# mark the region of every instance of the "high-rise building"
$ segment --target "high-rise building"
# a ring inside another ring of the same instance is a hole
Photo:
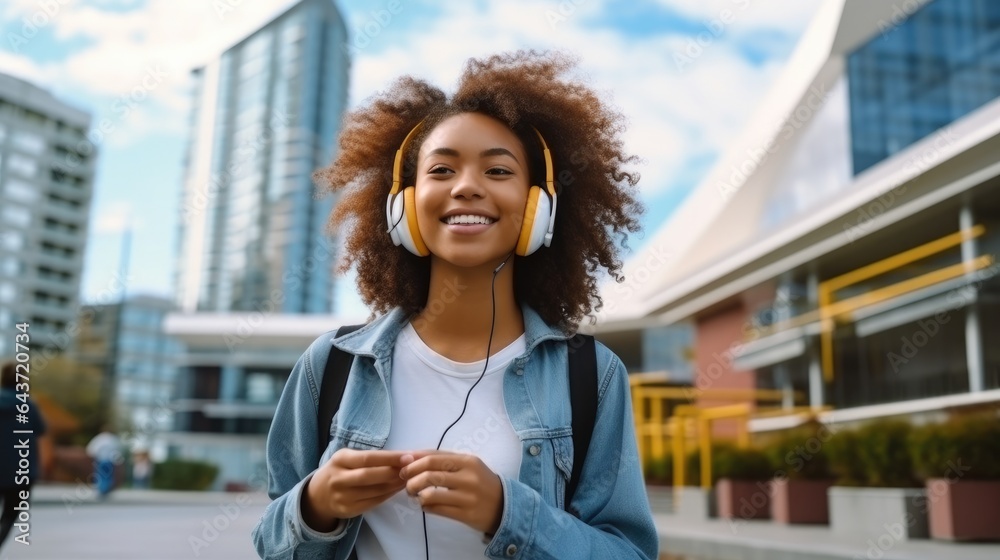
[[[64,349],[71,339],[64,332],[75,317],[80,286],[96,156],[95,145],[86,137],[92,116],[59,100],[47,91],[15,77],[0,74],[0,356],[14,354],[14,323],[28,322],[32,346]]]
[[[333,309],[333,283],[334,245],[323,229],[333,201],[316,199],[310,173],[329,162],[347,97],[349,62],[346,46],[346,28],[332,0],[303,0],[222,53],[219,57],[192,72],[193,99],[180,214],[180,232],[176,274],[177,302],[182,311],[270,311],[290,313],[330,313]]]
[[[329,164],[346,104],[349,66],[346,28],[332,0],[302,0],[227,50],[215,60],[193,72],[193,101],[181,207],[176,286],[178,312],[166,316],[164,330],[185,345],[173,359],[177,369],[177,393],[171,407],[176,421],[168,442],[170,455],[209,461],[221,467],[215,487],[247,485],[264,471],[264,443],[281,389],[297,358],[314,337],[344,322],[335,316],[333,272],[336,243],[323,232],[334,200],[317,198],[311,176],[316,169]]]

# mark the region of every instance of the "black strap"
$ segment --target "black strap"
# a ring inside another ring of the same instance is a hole
[[[570,512],[570,504],[580,480],[583,466],[589,447],[596,417],[597,407],[598,380],[596,358],[596,344],[593,336],[578,334],[567,342],[568,352],[568,364],[572,417],[572,433],[574,449],[574,458],[571,478],[566,488],[564,508]]]
[[[320,392],[317,431],[318,454],[321,455],[328,445],[332,420],[339,408],[344,392],[354,356],[346,352],[341,351],[331,344],[331,348],[322,379]],[[365,326],[361,324],[340,327],[336,332],[335,337],[350,333]]]
[[[331,350],[324,371],[320,392],[317,430],[318,440],[318,453],[322,454],[329,443],[330,429],[333,418],[339,408],[346,386],[354,356],[337,348],[331,344]],[[335,338],[359,329],[365,325],[363,324],[339,327],[335,335]],[[356,549],[352,549],[348,560],[358,560]]]
[[[572,416],[572,434],[574,450],[573,470],[565,492],[564,507],[568,510],[581,476],[584,461],[588,451],[596,418],[598,383],[595,340],[593,336],[578,334],[567,341],[568,355],[568,368]],[[331,422],[340,405],[354,356],[331,345],[330,354],[325,368],[320,390],[318,422],[317,427],[319,454],[328,446]],[[336,337],[355,331],[365,325],[352,325],[339,328]]]

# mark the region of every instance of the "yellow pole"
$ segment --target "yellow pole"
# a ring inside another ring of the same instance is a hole
[[[674,486],[677,490],[685,484],[685,459],[686,419],[681,416],[674,416],[674,437],[672,441],[673,447],[674,479]]]
[[[697,429],[700,442],[701,466],[701,487],[704,489],[710,489],[712,485],[711,480],[712,473],[711,464],[711,442],[710,423],[708,419],[700,416],[697,419]]]
[[[652,455],[654,459],[661,459],[664,455],[664,443],[663,424],[665,420],[663,413],[663,404],[662,399],[655,397],[651,399],[652,404],[650,421],[651,423],[652,440],[651,444],[652,450]]]
[[[648,422],[643,413],[644,408],[642,402],[645,397],[643,386],[635,385],[632,388],[633,397],[632,402],[638,453],[640,460],[640,464],[644,469],[647,462],[647,454],[645,441]]]

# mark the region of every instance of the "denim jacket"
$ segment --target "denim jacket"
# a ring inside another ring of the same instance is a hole
[[[500,525],[485,549],[485,556],[497,559],[598,559],[657,558],[659,544],[638,459],[627,373],[619,358],[603,344],[597,342],[598,405],[592,438],[578,487],[569,508],[564,508],[564,491],[572,472],[574,458],[567,367],[567,335],[547,324],[532,308],[522,305],[526,344],[525,353],[513,360],[504,372],[503,397],[510,421],[522,444],[523,453],[518,479],[501,477],[504,502]],[[321,534],[303,524],[299,504],[304,487],[314,471],[340,448],[381,449],[387,441],[390,425],[390,393],[393,347],[406,318],[398,307],[355,332],[336,338],[329,332],[318,338],[296,363],[282,393],[267,440],[268,492],[272,499],[252,533],[256,548],[261,558],[347,559],[359,532],[362,516],[349,519],[345,529]],[[319,387],[331,344],[355,356],[339,411],[330,427],[332,439],[322,456],[316,448]]]

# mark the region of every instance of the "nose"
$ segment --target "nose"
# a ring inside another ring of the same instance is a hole
[[[458,173],[458,176],[451,191],[452,198],[464,198],[468,199],[477,198],[483,198],[485,195],[485,190],[480,183],[478,175],[474,170],[465,170]]]

